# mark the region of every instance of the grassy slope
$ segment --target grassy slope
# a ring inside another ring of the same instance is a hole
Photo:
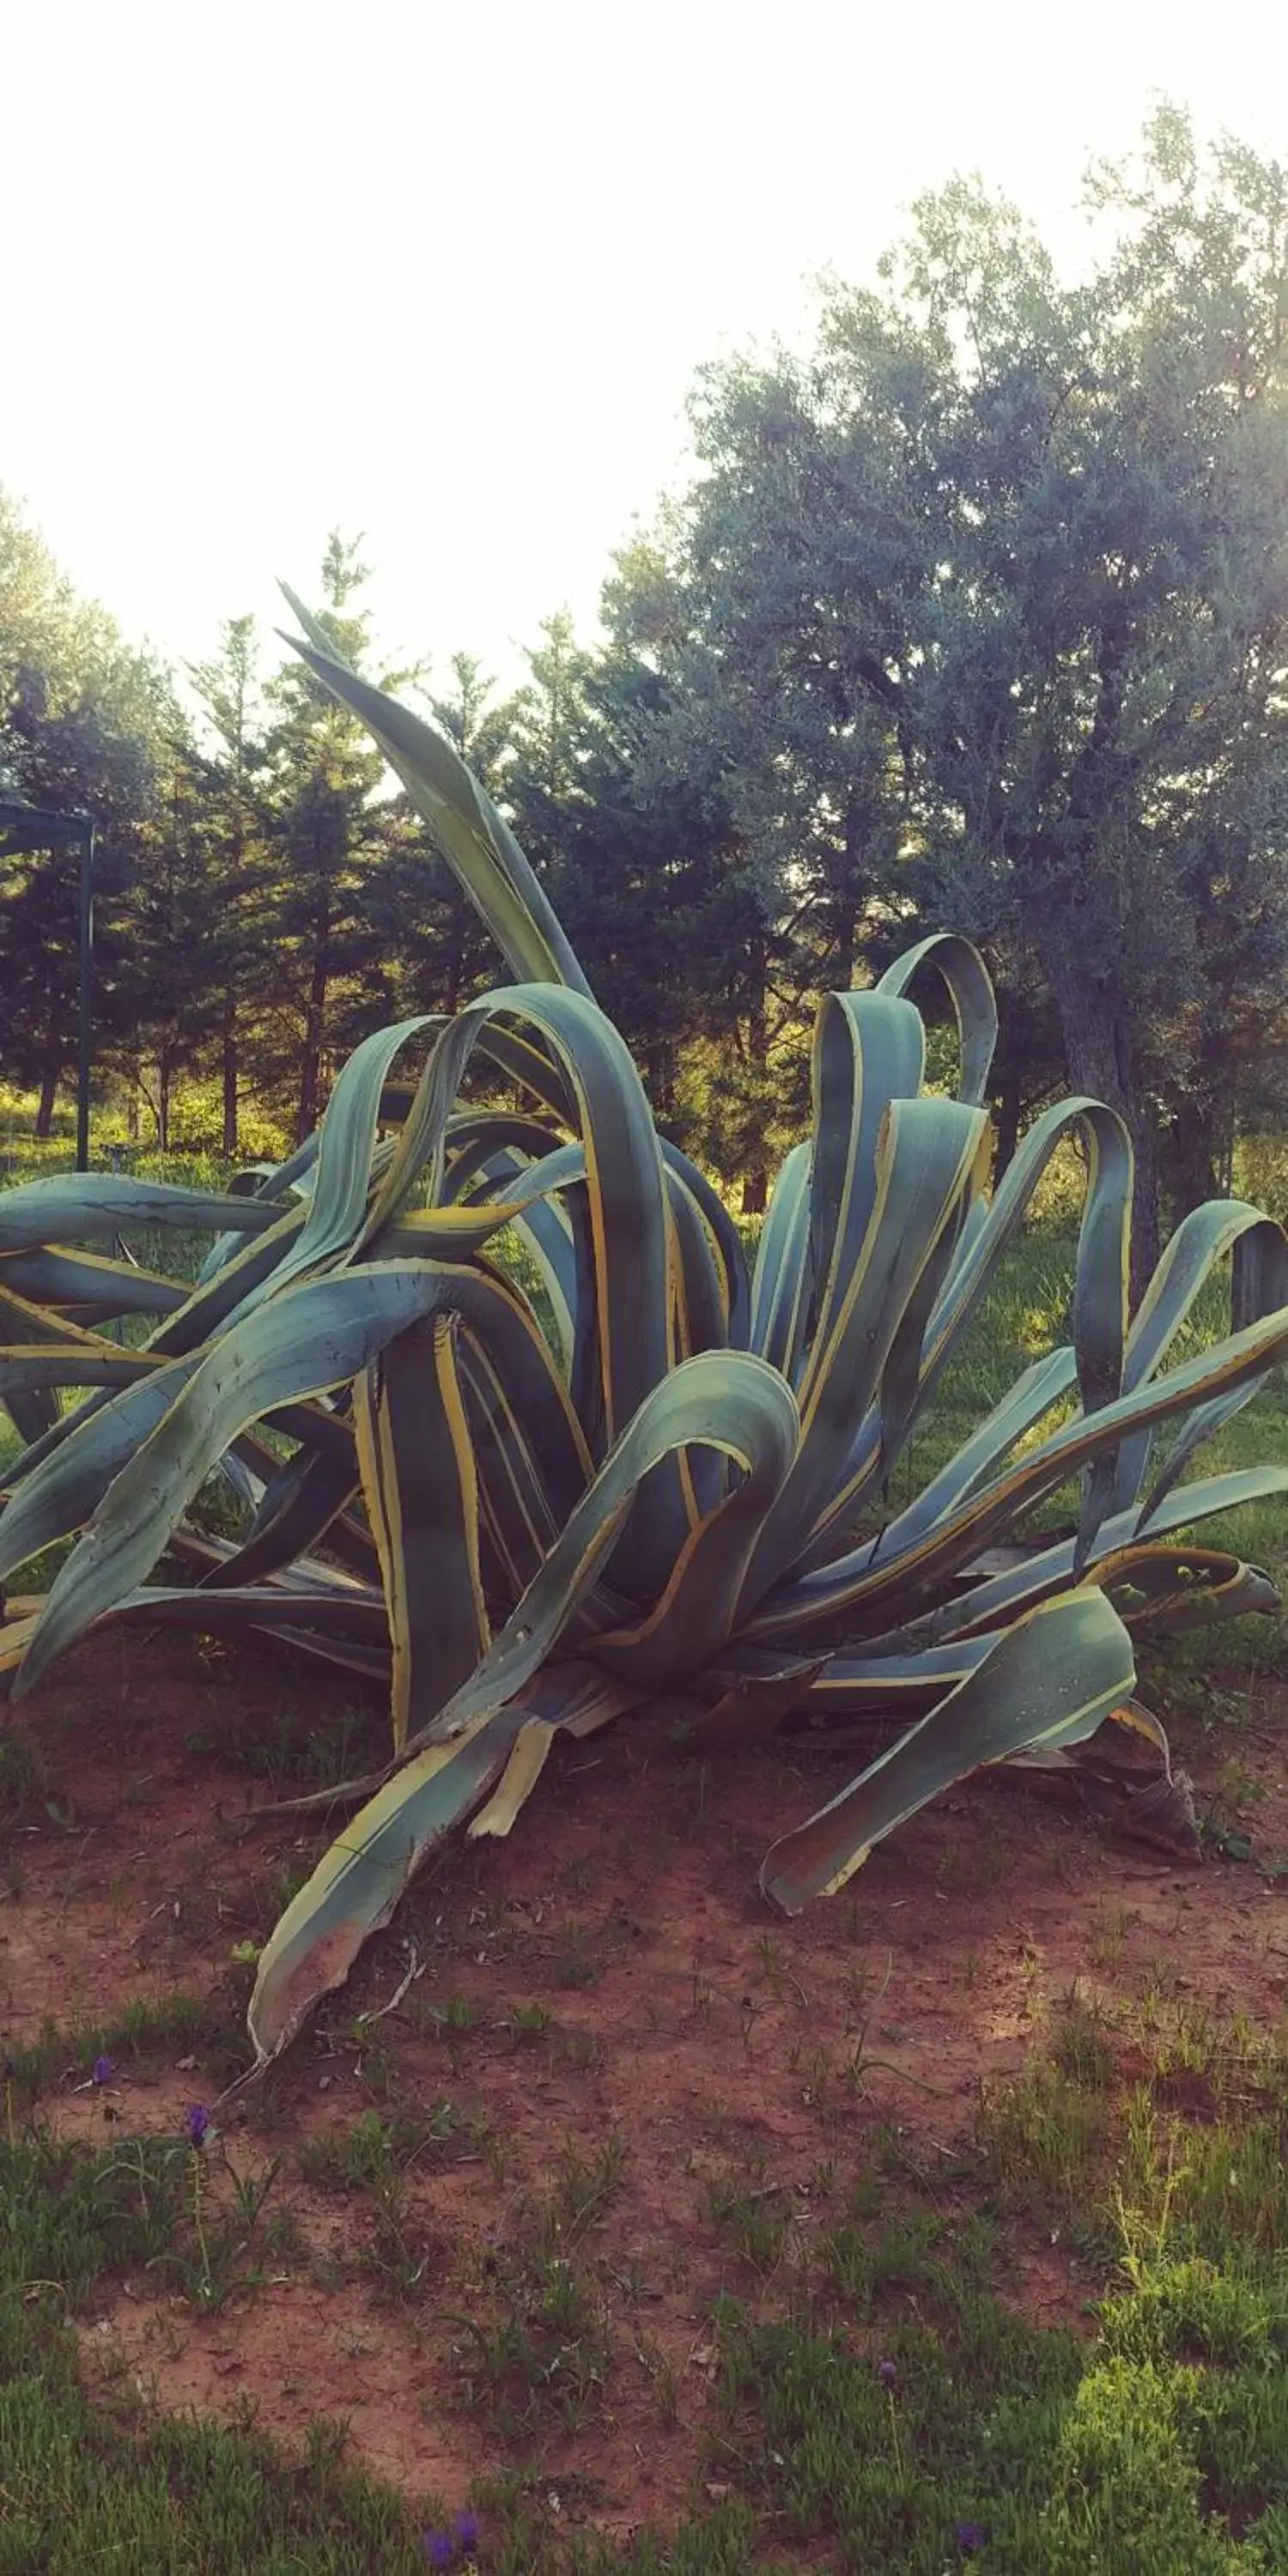
[[[625,2548],[576,2532],[549,2508],[537,2458],[477,2493],[480,2566],[514,2575],[763,2576],[807,2564],[852,2576],[934,2576],[965,2559],[1009,2576],[1260,2576],[1288,2567],[1288,2067],[1264,2046],[1194,2027],[1180,2041],[1219,2115],[1201,2127],[1165,2122],[1146,2087],[1115,2093],[1112,2051],[1099,2027],[1073,2011],[1020,2082],[984,2102],[974,2149],[954,2159],[901,2133],[866,2138],[863,2180],[826,2182],[832,2223],[803,2250],[757,2193],[727,2198],[712,2219],[760,2287],[717,2308],[711,2336],[719,2357],[715,2423],[696,2510],[675,2535],[643,2534]],[[0,2567],[3,2576],[70,2576],[92,2566],[119,2576],[365,2576],[422,2566],[421,2517],[343,2466],[341,2429],[319,2427],[304,2462],[287,2463],[251,2430],[156,2419],[127,2384],[86,2396],[66,2315],[91,2313],[104,2276],[159,2266],[198,2305],[206,2278],[195,2226],[196,2151],[156,2140],[71,2148],[18,2117],[11,2102],[0,2154]],[[1077,2247],[1089,2293],[1100,2292],[1093,2338],[1025,2322],[1013,2303],[1019,2258],[1056,2234]],[[238,2291],[253,2296],[254,2269],[241,2262]]]

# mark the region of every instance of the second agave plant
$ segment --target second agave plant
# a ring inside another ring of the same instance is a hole
[[[1131,1146],[1113,1111],[1069,1098],[1039,1118],[992,1194],[986,1092],[997,1021],[980,956],[952,935],[921,942],[871,990],[826,996],[815,1029],[812,1134],[783,1163],[750,1276],[736,1229],[703,1175],[658,1133],[627,1046],[595,1003],[548,900],[501,817],[442,738],[347,668],[301,611],[315,676],[364,718],[496,939],[512,978],[444,1023],[415,1019],[368,1037],[342,1072],[320,1133],[292,1162],[223,1197],[94,1174],[34,1183],[0,1196],[0,1391],[25,1441],[0,1518],[0,1582],[53,1540],[77,1538],[48,1595],[0,1629],[0,1664],[23,1695],[95,1624],[122,1617],[274,1639],[389,1684],[392,1758],[267,1943],[249,2014],[257,2054],[274,2055],[394,1906],[425,1853],[450,1829],[507,1833],[560,1733],[579,1735],[682,1689],[702,1726],[893,1726],[893,1739],[828,1804],[771,1844],[761,1874],[767,1896],[790,1911],[844,1883],[877,1841],[959,1777],[997,1761],[1068,1765],[1100,1730],[1145,1747],[1164,1790],[1170,1777],[1163,1732],[1135,1698],[1134,1634],[1276,1603],[1266,1576],[1188,1535],[1213,1513],[1288,1488],[1283,1465],[1193,1478],[1195,1455],[1288,1350],[1288,1245],[1280,1228],[1237,1200],[1201,1206],[1179,1228],[1134,1319],[1127,1306]],[[889,1493],[1053,1155],[1073,1132],[1085,1141],[1087,1174],[1068,1341],[1024,1369],[955,1455],[894,1510]],[[212,1247],[195,1287],[93,1251],[131,1222],[209,1227]],[[927,1094],[919,993],[938,982],[960,1035],[957,1097]],[[1168,1365],[1213,1264],[1232,1259],[1232,1331]],[[211,1540],[185,1516],[215,1470],[250,1502],[243,1538]],[[1071,1535],[998,1554],[1024,1516],[1064,1488],[1076,1497]],[[153,1320],[142,1347],[126,1350],[101,1327],[140,1309]],[[399,1091],[400,1060],[420,1056],[420,1079]]]

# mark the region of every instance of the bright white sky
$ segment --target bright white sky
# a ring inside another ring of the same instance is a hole
[[[1037,217],[1056,251],[1076,257],[1075,190],[1089,154],[1125,150],[1157,92],[1193,105],[1201,124],[1288,153],[1288,11],[1276,0],[1089,0],[1059,13],[1008,0],[632,0],[111,0],[7,1],[0,30],[4,258],[0,276],[0,471],[75,581],[174,658],[205,654],[226,614],[277,615],[274,572],[311,594],[327,528],[364,531],[383,641],[419,656],[467,646],[508,677],[544,613],[565,603],[589,624],[609,555],[678,467],[686,389],[699,361],[754,336],[800,334],[817,272],[865,275],[919,189],[975,167]]]

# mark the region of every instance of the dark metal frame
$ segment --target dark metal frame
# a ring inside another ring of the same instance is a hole
[[[79,845],[80,854],[78,949],[76,1167],[81,1172],[89,1168],[90,1085],[92,1058],[92,983],[95,823],[89,813],[62,814],[35,806],[0,776],[0,845],[8,851],[37,850]]]

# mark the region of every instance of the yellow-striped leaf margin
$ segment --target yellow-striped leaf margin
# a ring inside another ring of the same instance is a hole
[[[933,1798],[978,1768],[1006,1759],[1023,1749],[1065,1746],[1087,1737],[1132,1689],[1135,1673],[1130,1637],[1103,1594],[1087,1587],[1032,1612],[1001,1638],[987,1657],[923,1719],[826,1806],[772,1846],[761,1869],[761,1888],[782,1910],[793,1914],[814,1897],[837,1891],[867,1858],[872,1848]]]

